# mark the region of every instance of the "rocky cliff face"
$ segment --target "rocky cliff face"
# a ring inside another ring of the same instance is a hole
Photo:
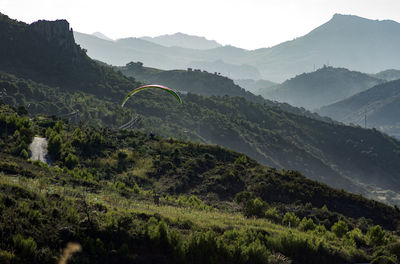
[[[80,46],[75,43],[73,32],[69,24],[66,20],[47,21],[41,20],[28,25],[24,23],[13,20],[4,15],[0,15],[0,70],[39,82],[50,84],[54,86],[66,87],[69,89],[75,89],[76,83],[84,83],[88,76],[96,76],[97,67],[88,57]]]
[[[67,20],[58,20],[52,21],[40,20],[29,25],[29,29],[43,37],[49,42],[55,45],[64,50],[72,50],[74,55],[78,55],[79,51],[79,47],[75,43],[72,27],[71,29]]]

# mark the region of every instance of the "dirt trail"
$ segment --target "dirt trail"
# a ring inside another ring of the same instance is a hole
[[[34,137],[34,138],[30,146],[31,155],[31,159],[34,160],[38,160],[44,163],[50,164],[49,159],[47,153],[48,142],[46,138],[38,137]]]

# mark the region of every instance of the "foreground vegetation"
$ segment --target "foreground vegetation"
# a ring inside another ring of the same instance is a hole
[[[116,131],[71,125],[60,120],[40,116],[32,121],[16,113],[17,109],[2,105],[0,113],[1,130],[0,175],[0,263],[55,263],[68,242],[75,241],[82,245],[83,251],[74,255],[70,263],[107,263],[111,262],[162,263],[348,263],[356,262],[393,263],[398,259],[400,245],[396,233],[400,213],[397,209],[308,180],[295,171],[280,171],[262,166],[244,155],[215,146],[163,138],[132,131]],[[36,133],[49,138],[49,150],[54,162],[53,166],[30,160],[25,156],[25,147]],[[154,195],[160,196],[160,203],[154,202]]]

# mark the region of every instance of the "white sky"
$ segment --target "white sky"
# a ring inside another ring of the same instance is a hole
[[[85,33],[92,33],[98,31],[112,38],[154,36],[179,32],[195,35],[204,36],[209,39],[213,39],[225,45],[230,44],[241,48],[252,49],[271,46],[303,35],[327,21],[336,13],[356,15],[372,19],[390,19],[400,22],[400,0],[196,0],[52,0],[0,0],[0,11],[12,18],[29,23],[41,19],[53,20],[58,19],[67,19],[74,30]]]

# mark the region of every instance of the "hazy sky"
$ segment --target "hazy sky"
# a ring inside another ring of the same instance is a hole
[[[189,0],[69,0],[0,0],[0,12],[4,13],[12,18],[29,23],[41,19],[51,20],[64,18],[68,20],[75,31],[90,33],[99,31],[112,38],[151,36],[181,32],[205,37],[216,40],[222,44],[228,44],[249,49],[268,47],[304,35],[314,28],[329,20],[335,13],[352,14],[373,19],[389,19],[400,22],[400,0],[199,0],[195,1]]]

